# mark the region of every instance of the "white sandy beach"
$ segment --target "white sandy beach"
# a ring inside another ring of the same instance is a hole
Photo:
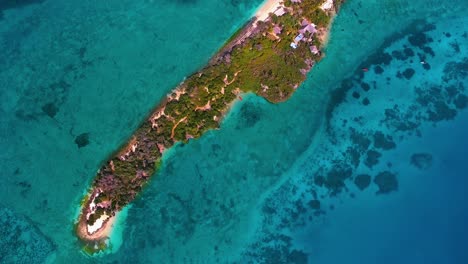
[[[257,18],[257,20],[264,21],[269,17],[269,14],[275,12],[278,8],[282,6],[283,0],[266,0],[260,8],[256,13],[255,15]]]
[[[77,231],[78,235],[82,240],[87,241],[101,241],[106,239],[110,237],[114,224],[117,214],[116,216],[112,216],[106,219],[107,220],[103,223],[103,227],[102,227],[93,233],[91,234],[88,233],[88,227],[85,220],[84,222],[82,218],[78,224]]]

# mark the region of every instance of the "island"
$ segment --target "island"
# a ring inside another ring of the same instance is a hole
[[[107,241],[118,213],[134,200],[161,165],[161,158],[164,152],[178,142],[184,144],[200,136],[208,130],[217,129],[226,113],[237,100],[241,100],[244,93],[254,93],[272,103],[277,103],[287,100],[306,78],[307,74],[324,55],[321,51],[326,43],[330,26],[333,19],[344,0],[267,0],[252,19],[229,39],[213,57],[205,67],[189,77],[171,92],[167,96],[143,122],[124,146],[111,155],[110,159],[101,166],[81,204],[80,213],[75,226],[77,236],[84,245],[85,252],[92,254],[108,248]]]

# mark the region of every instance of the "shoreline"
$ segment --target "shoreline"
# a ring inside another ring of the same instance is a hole
[[[283,6],[282,3],[284,0],[266,0],[262,5],[257,11],[254,15],[258,21],[264,21],[268,19],[270,13],[274,13],[276,10],[282,6]]]
[[[90,242],[103,241],[107,239],[111,236],[114,225],[116,223],[117,219],[117,213],[115,216],[111,216],[104,221],[101,227],[91,234],[89,234],[88,230],[88,226],[87,226],[85,221],[81,220],[79,222],[77,226],[77,233],[80,238],[84,241]]]
[[[337,12],[336,10],[321,10],[316,6],[317,11],[329,17],[328,23],[314,24],[318,17],[302,16],[302,8],[308,8],[311,3],[299,3],[284,5],[283,0],[266,0],[251,19],[253,21],[239,31],[245,33],[237,36],[228,42],[228,51],[223,46],[215,57],[215,61],[187,78],[158,103],[149,116],[123,146],[113,153],[110,159],[99,169],[88,194],[81,207],[76,227],[76,233],[79,239],[85,243],[85,252],[92,254],[105,250],[109,247],[108,243],[117,222],[117,215],[133,201],[150,179],[159,169],[164,152],[180,142],[185,143],[192,139],[198,138],[207,131],[220,128],[221,123],[232,108],[247,93],[252,93],[263,98],[271,103],[278,103],[287,100],[306,78],[307,74],[324,55],[319,51],[327,44],[331,25]],[[274,78],[258,74],[267,70],[275,73]],[[255,56],[263,58],[260,65],[255,64]],[[288,63],[284,62],[289,58],[296,61]],[[267,47],[267,56],[262,50]],[[269,15],[275,13],[274,17]]]

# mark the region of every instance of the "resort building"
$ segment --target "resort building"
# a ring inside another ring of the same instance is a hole
[[[284,15],[286,12],[285,8],[282,7],[278,9],[274,12],[275,15],[279,17]]]
[[[313,24],[309,24],[305,26],[301,29],[298,31],[302,34],[309,33],[312,35],[316,33],[317,32],[316,25],[312,23]]]
[[[277,35],[281,34],[282,30],[282,28],[280,26],[276,25],[273,27],[273,32],[276,36]]]
[[[300,34],[295,37],[294,42],[297,43],[303,39],[304,37],[304,35],[300,33]]]
[[[320,51],[318,49],[315,45],[311,46],[310,45],[310,50],[312,54],[316,55],[320,53]]]

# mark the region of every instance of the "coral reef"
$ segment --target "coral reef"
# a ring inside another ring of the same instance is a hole
[[[39,263],[44,263],[49,256],[55,251],[55,245],[30,221],[24,217],[16,214],[7,208],[0,207],[0,263],[22,263],[26,264]]]

